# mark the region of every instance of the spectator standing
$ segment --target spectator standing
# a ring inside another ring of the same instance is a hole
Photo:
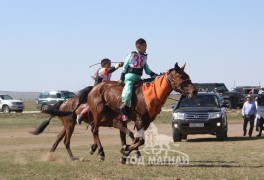
[[[250,95],[249,94],[246,98],[246,102],[244,104],[242,109],[242,113],[244,120],[243,129],[244,133],[243,136],[246,136],[247,132],[247,126],[248,122],[250,123],[249,134],[248,132],[249,137],[252,137],[252,134],[254,126],[254,120],[256,116],[257,112],[256,105],[254,101],[252,101],[252,99]]]

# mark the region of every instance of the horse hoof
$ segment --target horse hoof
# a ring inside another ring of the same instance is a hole
[[[71,161],[75,161],[80,159],[76,157],[72,157],[71,160]]]
[[[138,160],[141,156],[141,155],[140,151],[136,151],[135,154],[136,154],[136,158],[138,158]]]
[[[92,144],[90,148],[90,154],[93,155],[97,148],[97,146],[98,145]]]
[[[120,158],[120,163],[124,165],[127,164],[128,159],[129,158],[124,156]]]
[[[106,160],[105,159],[105,156],[99,156],[99,160],[102,161]]]

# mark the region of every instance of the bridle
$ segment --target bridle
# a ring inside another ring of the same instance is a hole
[[[180,82],[178,82],[171,78],[169,70],[166,74],[167,79],[169,84],[170,84],[171,88],[176,91],[177,89],[181,91],[183,94],[184,90],[182,88],[182,84],[185,82],[190,81],[192,80],[188,78],[184,80],[183,80]]]

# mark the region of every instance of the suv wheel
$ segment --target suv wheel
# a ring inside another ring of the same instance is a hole
[[[4,105],[2,109],[3,113],[10,113],[10,108],[6,105],[5,106]]]
[[[47,105],[45,104],[41,106],[41,110],[44,111],[49,109],[49,105]]]
[[[218,131],[217,133],[216,131],[216,136],[217,140],[222,141],[224,141],[226,138],[227,132],[225,131]]]
[[[182,136],[180,132],[178,132],[174,127],[173,130],[173,141],[176,142],[180,142],[182,140]]]
[[[182,139],[186,140],[187,138],[187,134],[181,134],[181,139],[184,140]]]

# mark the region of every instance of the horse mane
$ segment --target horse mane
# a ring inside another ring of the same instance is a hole
[[[167,71],[169,72],[171,72],[176,69],[172,68]]]
[[[88,95],[93,88],[93,86],[89,86],[87,87],[83,88],[85,89],[80,90],[78,94],[79,98],[79,104],[83,104],[87,102],[87,99]]]

